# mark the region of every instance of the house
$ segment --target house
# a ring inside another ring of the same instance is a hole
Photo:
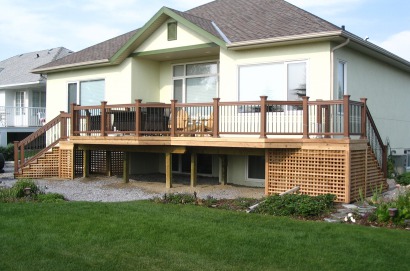
[[[46,103],[46,76],[41,74],[35,74],[30,72],[35,68],[46,64],[60,58],[68,55],[73,52],[65,48],[60,47],[51,49],[22,54],[0,61],[0,146],[4,146],[15,141],[23,139],[43,125],[45,121]]]
[[[334,193],[340,202],[349,202],[358,198],[360,192],[369,193],[377,186],[385,185],[387,162],[386,142],[388,138],[391,150],[402,153],[410,148],[409,131],[410,66],[409,62],[339,27],[282,0],[217,0],[183,12],[165,7],[161,9],[142,27],[37,68],[33,72],[47,75],[47,102],[47,120],[52,121],[40,129],[47,137],[47,153],[15,161],[15,175],[28,177],[53,176],[72,178],[79,174],[86,176],[93,173],[120,174],[126,182],[131,174],[164,172],[166,188],[172,188],[172,173],[190,173],[192,186],[196,185],[197,174],[219,177],[221,183],[265,187],[266,194],[279,193],[299,185],[302,193],[313,194]],[[15,145],[16,153],[28,153],[39,133]]]

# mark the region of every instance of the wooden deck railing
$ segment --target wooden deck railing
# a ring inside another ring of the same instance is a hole
[[[141,100],[136,100],[134,104],[108,105],[105,101],[98,106],[80,106],[73,104],[71,108],[71,136],[93,136],[126,135],[130,134],[138,136],[207,136],[219,137],[223,135],[258,135],[262,138],[270,136],[295,136],[299,135],[304,138],[317,137],[348,137],[356,135],[365,139],[366,135],[363,124],[366,113],[366,104],[362,102],[354,102],[346,95],[343,100],[329,101],[309,101],[309,97],[304,97],[302,101],[270,101],[263,95],[260,101],[240,102],[222,102],[216,97],[212,103],[196,103],[184,104],[172,99],[170,104],[158,103],[147,103],[143,104]]]
[[[169,137],[188,136],[210,136],[214,137],[229,136],[257,136],[261,138],[299,136],[306,139],[311,138],[348,138],[355,136],[362,138],[369,138],[369,142],[377,157],[381,168],[386,169],[386,155],[384,146],[373,120],[367,108],[365,98],[358,102],[350,100],[350,96],[346,95],[343,100],[321,101],[323,100],[309,101],[309,97],[303,97],[303,101],[269,101],[265,95],[258,101],[234,102],[221,102],[219,98],[214,98],[213,103],[178,103],[173,99],[170,104],[160,103],[142,103],[142,99],[130,104],[108,105],[106,101],[97,106],[81,106],[72,104],[70,110],[71,114],[63,113],[21,142],[15,144],[15,172],[40,155],[40,150],[46,151],[57,144],[59,140],[67,138],[68,134],[73,137],[82,136],[118,136],[123,135],[144,136],[165,136]],[[27,152],[31,152],[30,159],[27,159]]]

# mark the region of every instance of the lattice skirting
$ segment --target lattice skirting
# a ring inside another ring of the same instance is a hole
[[[359,189],[366,189],[369,194],[374,187],[381,184],[385,185],[386,182],[374,156],[370,150],[348,151],[350,150],[323,150],[301,149],[271,149],[267,151],[267,160],[266,171],[267,179],[266,188],[267,194],[272,194],[284,192],[296,186],[300,187],[300,193],[314,196],[322,194],[335,194],[337,197],[337,202],[349,202],[359,199],[358,193]]]
[[[107,163],[109,158],[111,162],[111,175],[123,175],[123,152],[110,151],[112,152],[106,151],[97,150],[95,151],[90,151],[90,165],[89,174],[107,174],[108,167]],[[75,150],[75,175],[80,177],[83,173],[83,159],[84,155],[83,150]]]

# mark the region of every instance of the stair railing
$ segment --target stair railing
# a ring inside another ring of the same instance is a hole
[[[369,144],[377,159],[380,168],[381,168],[383,172],[385,177],[387,177],[387,146],[385,145],[384,144],[378,131],[376,125],[368,108],[366,108],[366,133],[368,141]]]
[[[62,140],[67,140],[69,134],[68,127],[70,127],[69,123],[70,119],[70,114],[64,112],[60,112],[60,114],[33,133],[21,141],[14,141],[14,174],[15,176],[19,174],[21,170],[31,162],[37,159],[46,152],[55,146]]]

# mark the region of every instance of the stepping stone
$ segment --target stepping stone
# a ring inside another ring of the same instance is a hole
[[[349,209],[353,210],[351,209],[356,209],[359,207],[353,204],[342,204],[343,207]]]
[[[328,218],[324,218],[324,221],[331,223],[341,223],[341,220],[337,219]]]
[[[344,219],[346,216],[346,214],[338,213],[334,213],[336,214],[331,214],[332,217],[338,219]]]

